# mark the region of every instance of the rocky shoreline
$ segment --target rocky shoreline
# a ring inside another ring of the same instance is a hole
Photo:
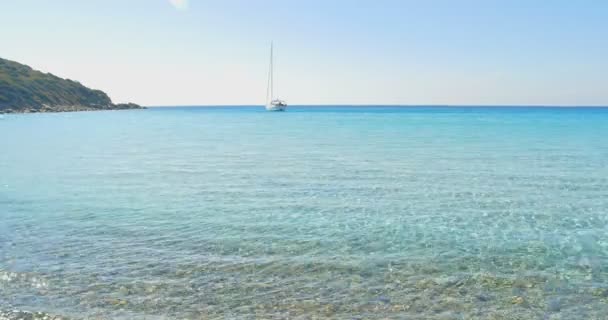
[[[69,112],[92,111],[102,111],[119,110],[142,109],[146,109],[148,108],[132,103],[128,103],[124,104],[116,104],[103,107],[72,106],[44,106],[41,108],[28,107],[12,109],[13,108],[0,109],[0,114],[6,114],[33,113],[48,113]]]

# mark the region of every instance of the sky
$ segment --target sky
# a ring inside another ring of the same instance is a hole
[[[608,105],[608,0],[457,0],[216,0],[0,0],[0,57],[27,64],[36,69],[79,81],[87,86],[105,91],[116,102],[133,102],[148,106],[199,105],[260,105],[265,104],[270,41],[275,45],[275,78],[277,95],[291,104],[514,105]]]

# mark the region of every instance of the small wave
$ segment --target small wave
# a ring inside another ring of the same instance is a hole
[[[48,281],[42,277],[38,275],[27,273],[9,272],[11,271],[0,270],[0,285],[3,283],[11,285],[28,286],[39,289],[48,288]]]

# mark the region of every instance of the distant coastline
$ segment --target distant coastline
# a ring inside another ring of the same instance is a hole
[[[88,88],[76,81],[61,78],[49,73],[45,73],[35,70],[28,66],[12,61],[0,58],[0,114],[7,113],[73,112],[78,111],[118,110],[131,109],[142,109],[146,108],[134,103],[128,103],[114,104],[105,92]]]

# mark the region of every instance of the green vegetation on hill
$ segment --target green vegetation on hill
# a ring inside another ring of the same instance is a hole
[[[75,81],[67,79],[63,79],[49,73],[44,73],[33,69],[26,65],[0,58],[0,113],[23,112],[50,112],[73,111],[108,110],[121,109],[137,109],[142,107],[133,103],[125,104],[114,104],[104,91],[90,89]]]

